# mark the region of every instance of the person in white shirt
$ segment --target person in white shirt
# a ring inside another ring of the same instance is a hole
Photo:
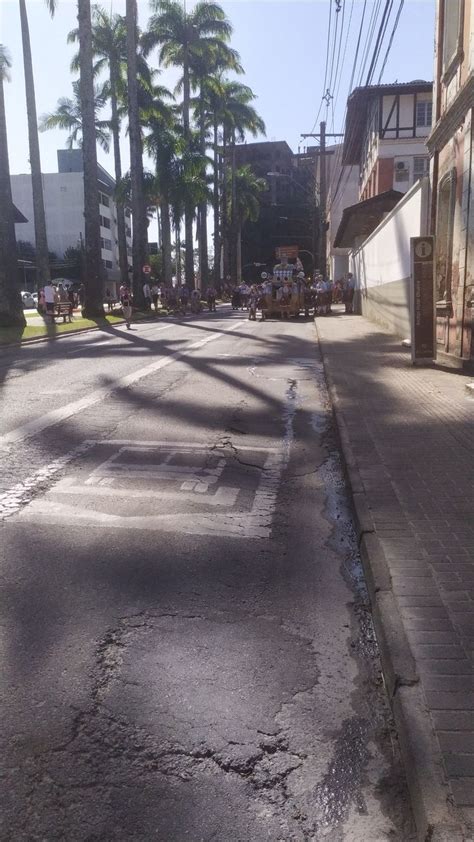
[[[143,293],[145,305],[145,309],[147,310],[151,309],[151,292],[149,283],[146,280],[143,286]]]
[[[54,309],[56,297],[56,292],[55,287],[50,283],[52,282],[47,282],[45,285],[43,290],[46,309],[46,313],[53,317],[54,317]]]

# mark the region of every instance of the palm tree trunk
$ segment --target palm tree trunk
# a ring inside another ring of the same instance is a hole
[[[235,132],[233,132],[231,142],[231,210],[230,233],[230,267],[231,275],[233,279],[237,277],[237,224],[236,201],[236,160],[235,137]]]
[[[205,290],[209,283],[208,248],[207,225],[207,212],[208,208],[207,201],[205,200],[199,205],[199,246],[200,262],[201,290]],[[205,118],[203,97],[201,92],[200,103],[200,148],[201,154],[205,159],[206,151],[206,135]],[[206,175],[206,163],[203,164],[204,176]]]
[[[219,221],[220,217],[219,180],[219,161],[218,138],[218,121],[216,116],[214,119],[214,140],[213,144],[214,166],[213,200],[214,218],[214,284],[216,288],[220,285],[220,260],[221,256],[220,233],[220,226]]]
[[[116,185],[119,185],[122,177],[120,142],[120,123],[118,115],[117,90],[118,73],[115,63],[111,61],[110,68],[111,102],[114,163]],[[122,284],[128,284],[128,258],[124,207],[123,203],[116,201],[117,225],[117,232],[119,259],[120,277]]]
[[[78,0],[78,19],[80,54],[80,92],[83,142],[84,194],[85,238],[85,315],[92,317],[104,315],[103,304],[103,269],[101,256],[98,183],[93,68],[91,12],[90,0]]]
[[[176,277],[178,286],[180,286],[182,282],[182,277],[181,254],[181,243],[180,226],[180,222],[176,226],[176,230],[175,234],[176,238]]]
[[[138,304],[143,304],[143,288],[144,278],[142,269],[147,260],[147,240],[146,211],[143,184],[143,163],[138,98],[137,65],[137,5],[136,0],[126,0],[127,55],[128,104],[129,124],[131,185],[132,195],[133,239],[132,244],[133,266],[133,288],[135,300]]]
[[[19,0],[21,25],[27,111],[30,165],[31,169],[33,206],[35,236],[37,280],[38,288],[42,287],[50,278],[50,272],[42,179],[39,143],[34,80],[28,19],[25,0]]]
[[[193,228],[194,208],[191,202],[187,201],[185,204],[185,278],[187,286],[194,287],[194,260],[193,237]],[[189,119],[190,105],[190,84],[189,63],[187,46],[185,44],[184,51],[183,74],[183,131],[188,151],[190,147],[190,123]]]
[[[240,222],[238,224],[236,240],[236,274],[237,282],[239,285],[242,281],[242,226]]]
[[[17,250],[10,176],[3,82],[0,69],[0,326],[13,326],[24,327],[26,323],[23,312],[18,279],[18,271]]]
[[[227,201],[227,134],[224,128],[223,137],[223,146],[221,162],[221,182],[222,188],[221,193],[222,203],[221,207],[223,254],[223,271],[225,282],[230,276],[229,249],[229,239]]]
[[[160,204],[162,248],[163,254],[163,276],[165,285],[170,285],[172,281],[171,239],[171,232],[170,209],[169,204],[167,199],[163,198]]]

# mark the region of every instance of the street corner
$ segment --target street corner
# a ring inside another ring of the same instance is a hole
[[[107,529],[143,530],[254,539],[270,537],[277,495],[284,463],[284,453],[277,449],[250,446],[240,450],[219,450],[200,443],[155,441],[113,440],[104,442],[89,442],[87,454],[81,454],[73,460],[47,490],[38,493],[13,515],[16,520],[59,525],[87,524],[90,528]],[[16,497],[10,504],[15,507]]]

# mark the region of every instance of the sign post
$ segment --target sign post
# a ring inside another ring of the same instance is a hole
[[[143,264],[142,270],[145,275],[147,275],[151,274],[152,269],[151,265],[147,264],[145,264],[144,266]]]
[[[284,256],[288,259],[294,259],[298,258],[299,249],[297,245],[290,245],[288,246],[281,246],[276,248],[276,258],[281,260]]]
[[[411,341],[411,352],[413,365],[431,362],[436,358],[434,303],[434,237],[429,236],[411,238],[411,278],[410,295],[412,336]]]

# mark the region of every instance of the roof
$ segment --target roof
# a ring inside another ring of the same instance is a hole
[[[359,87],[355,89],[348,98],[343,151],[342,165],[348,165],[359,164],[361,150],[367,118],[369,102],[381,96],[401,94],[428,93],[432,92],[434,83],[422,80],[415,80],[411,82]]]
[[[17,207],[13,204],[14,222],[15,224],[20,223],[27,223],[28,219],[23,215]]]
[[[380,223],[386,213],[391,211],[405,194],[395,190],[389,190],[366,200],[345,208],[333,244],[335,248],[353,248],[356,239],[362,236],[366,239]]]

